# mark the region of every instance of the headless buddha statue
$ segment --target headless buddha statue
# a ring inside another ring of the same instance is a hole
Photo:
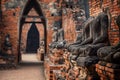
[[[97,52],[97,54],[101,61],[110,62],[111,63],[120,64],[120,40],[119,43],[117,45],[113,46],[107,46],[100,48]],[[119,15],[116,20],[116,22],[119,28],[119,33],[120,31],[120,15]]]
[[[81,35],[79,36],[79,40],[75,43],[74,43],[68,47],[68,51],[73,53],[74,54],[78,54],[79,48],[85,46],[83,45],[88,44],[92,42],[92,24],[94,20],[94,17],[90,17],[84,24],[83,27],[83,31]]]
[[[52,48],[63,48],[65,44],[64,35],[64,31],[62,27],[61,29],[61,23],[62,25],[61,21],[62,20],[58,21],[55,21],[54,26],[53,24],[54,28],[53,26],[54,33],[53,36],[52,40],[53,39],[51,44],[49,46]]]
[[[69,44],[69,43],[65,45],[65,48],[69,49],[67,50],[70,51],[70,49],[69,47],[73,47],[72,46],[80,44],[82,41],[82,35],[80,31],[83,27],[86,20],[85,13],[85,11],[81,9],[77,9],[75,10],[74,11],[73,18],[76,24],[77,24],[75,28],[76,28],[77,36],[76,41],[73,43]]]
[[[91,44],[88,44],[84,46],[80,46],[79,49],[78,53],[79,51],[79,57],[77,59],[77,64],[80,66],[87,66],[97,62],[98,60],[97,54],[97,50],[102,47],[105,46],[109,45],[108,32],[108,20],[107,9],[104,9],[103,12],[100,13],[93,22],[92,29],[92,40],[93,40]],[[81,64],[82,63],[84,64]]]
[[[54,32],[52,36],[52,41],[49,45],[49,47],[54,49],[56,46],[58,39],[58,32],[57,27],[53,27],[53,30]]]
[[[64,32],[63,28],[60,28],[58,31],[58,43],[57,41],[58,45],[57,43],[56,47],[58,49],[64,48],[64,47],[66,43],[66,41],[64,39]]]

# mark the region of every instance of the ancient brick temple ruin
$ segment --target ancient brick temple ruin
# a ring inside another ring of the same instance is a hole
[[[57,80],[120,80],[120,0],[0,0],[0,80]]]

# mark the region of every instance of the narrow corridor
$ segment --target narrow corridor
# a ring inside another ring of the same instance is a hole
[[[120,80],[120,0],[0,0],[0,80]]]
[[[39,63],[40,64],[36,63],[37,64],[33,63],[35,64],[24,64],[20,65],[20,67],[18,69],[14,70],[4,70],[0,71],[0,80],[45,80],[44,73],[44,69],[43,64]]]

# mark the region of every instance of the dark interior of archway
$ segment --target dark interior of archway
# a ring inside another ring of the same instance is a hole
[[[37,53],[37,49],[39,48],[39,32],[36,25],[34,24],[36,23],[32,23],[32,24],[28,32],[27,37],[26,51],[26,53],[30,53],[28,54],[33,53]]]

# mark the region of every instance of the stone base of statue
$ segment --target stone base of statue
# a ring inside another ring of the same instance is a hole
[[[95,65],[92,65],[88,67],[80,67],[79,65],[79,70],[80,68],[78,79],[81,80],[100,80],[98,74],[97,76],[97,72],[95,70]]]
[[[64,64],[64,60],[62,56],[61,57],[57,57],[51,54],[49,54],[49,58],[52,63],[57,64]]]
[[[69,70],[68,74],[69,76],[68,75],[69,80],[77,80],[79,75],[79,67],[75,66]]]
[[[55,49],[57,48],[54,49],[51,51],[54,56],[58,57],[62,56],[64,52],[63,51],[62,49]]]
[[[62,57],[63,57],[65,61],[64,64],[63,68],[62,68],[59,70],[54,70],[54,79],[57,80],[72,80],[68,78],[70,77],[69,76],[68,72],[70,68],[70,63],[68,59],[68,57],[69,53],[67,51],[66,53],[66,49],[65,51]]]
[[[59,49],[53,49],[52,53],[48,55],[51,62],[55,64],[64,64],[63,52],[64,54],[63,50]]]
[[[79,74],[78,79],[81,80],[99,80],[99,78],[96,71],[95,70],[95,65],[98,61],[99,59],[95,56],[87,56],[85,57],[79,56],[76,61],[76,63],[79,69]]]
[[[45,74],[46,80],[54,80],[54,77],[53,74],[54,76],[53,71],[56,70],[60,70],[65,66],[62,64],[55,64],[51,61],[49,57],[46,57],[44,63],[45,71],[44,69],[46,76]]]
[[[96,70],[98,74],[99,75],[101,80],[120,80],[120,65],[119,64],[115,64],[101,61],[100,60],[98,64],[96,64]]]
[[[84,67],[88,67],[92,65],[97,63],[99,61],[98,57],[94,56],[87,56],[85,57],[78,57],[76,61],[78,66]]]
[[[67,70],[66,72],[67,68],[64,72],[63,70],[60,71],[56,71],[55,74],[56,74],[55,77],[56,80],[82,80],[80,79],[79,78],[79,67],[75,68],[70,68],[67,73]]]

